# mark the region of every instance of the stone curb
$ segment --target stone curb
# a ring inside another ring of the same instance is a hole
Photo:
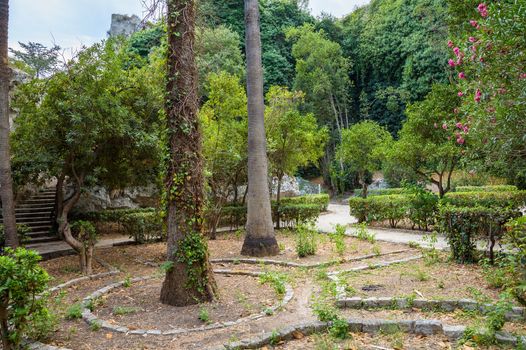
[[[166,331],[155,329],[148,330],[142,329],[129,329],[128,327],[112,324],[95,316],[87,307],[92,300],[102,296],[110,291],[123,285],[126,281],[122,281],[110,284],[94,292],[82,300],[82,304],[83,308],[82,313],[82,317],[85,322],[89,324],[98,323],[101,328],[111,331],[116,332],[134,335],[173,335],[210,330],[233,326],[244,322],[259,319],[275,313],[278,309],[290,302],[294,295],[293,289],[289,284],[285,284],[286,291],[283,299],[274,305],[259,313],[244,317],[235,321],[221,322],[217,322],[213,324],[194,328],[179,328]],[[214,270],[214,273],[232,275],[245,275],[255,277],[262,275],[263,273],[259,272],[236,270]],[[155,277],[155,276],[139,277],[129,280],[132,283],[149,280]]]
[[[375,269],[385,267],[396,264],[403,263],[420,259],[424,256],[418,255],[402,259],[384,262],[368,265],[364,265],[345,270],[333,271],[328,273],[328,278],[335,282],[336,286],[336,296],[337,300],[346,298],[346,293],[345,288],[340,282],[339,275],[344,273],[360,271],[371,269]]]
[[[337,299],[336,304],[338,308],[365,309],[381,308],[404,309],[409,309],[413,308],[433,310],[441,310],[447,312],[451,312],[457,309],[468,311],[479,310],[482,312],[488,311],[495,305],[491,304],[481,304],[471,299],[461,299],[457,300],[453,299],[435,300],[402,298],[394,297],[371,297],[367,298],[355,297]],[[513,307],[511,311],[506,314],[506,321],[526,320],[526,308],[522,307]]]
[[[95,258],[98,263],[110,271],[102,273],[76,278],[58,285],[47,290],[46,293],[53,293],[65,288],[69,287],[75,284],[88,280],[92,280],[99,279],[105,277],[119,274],[120,272],[118,269],[111,265],[101,259]]]
[[[363,260],[372,258],[398,254],[411,251],[411,249],[402,249],[377,255],[376,254],[372,254],[355,257],[342,258],[341,260],[336,260],[332,261],[306,264],[297,263],[270,259],[261,259],[243,258],[239,259],[231,258],[226,258],[210,259],[211,263],[230,263],[259,264],[264,264],[298,268],[313,268],[330,266],[342,263],[345,263]]]
[[[399,320],[399,321],[380,319],[364,319],[350,318],[346,320],[349,327],[350,332],[359,333],[394,333],[401,332],[418,335],[427,336],[441,334],[445,335],[451,343],[460,339],[465,334],[466,326],[447,325],[437,320]],[[229,350],[256,349],[268,345],[276,341],[285,341],[295,339],[295,334],[300,332],[302,336],[308,336],[318,332],[322,332],[327,330],[331,326],[331,322],[310,321],[292,326],[289,326],[277,331],[264,333],[258,336],[222,345],[212,350]],[[518,337],[500,331],[497,335],[497,342],[502,344],[517,345],[519,341],[526,341],[526,337]]]

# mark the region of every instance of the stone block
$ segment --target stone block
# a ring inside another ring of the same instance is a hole
[[[418,320],[416,321],[415,322],[414,332],[415,334],[424,335],[433,335],[438,334],[443,332],[443,328],[441,322],[437,320]]]

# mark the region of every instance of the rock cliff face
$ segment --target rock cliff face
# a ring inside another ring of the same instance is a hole
[[[108,33],[110,37],[119,36],[124,36],[128,37],[140,29],[140,25],[141,21],[139,17],[135,15],[130,16],[126,15],[116,14],[112,14],[112,18],[111,25],[110,29]]]
[[[158,205],[159,195],[157,188],[153,185],[142,187],[132,187],[117,191],[108,191],[102,187],[95,187],[84,193],[75,207],[75,211],[82,212],[99,211],[109,209],[133,209],[150,207],[154,207]]]

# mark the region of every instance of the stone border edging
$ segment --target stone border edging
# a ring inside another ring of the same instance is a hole
[[[228,263],[263,264],[283,266],[285,267],[304,268],[313,268],[330,266],[342,263],[345,263],[363,260],[372,258],[398,254],[406,252],[411,251],[411,249],[402,249],[377,255],[376,254],[372,254],[355,257],[342,258],[341,260],[337,260],[325,262],[312,263],[308,263],[304,264],[285,261],[269,259],[263,259],[243,258],[239,259],[233,258],[225,258],[211,259],[210,262],[213,263]]]
[[[466,326],[447,325],[437,320],[397,320],[399,321],[380,319],[364,319],[350,318],[346,320],[349,327],[349,332],[358,333],[392,333],[401,331],[405,333],[426,336],[443,334],[452,342],[459,340],[465,334]],[[267,332],[259,336],[226,344],[213,350],[225,350],[256,349],[268,345],[276,341],[285,341],[295,339],[294,335],[299,332],[304,336],[308,336],[318,332],[322,332],[327,330],[331,326],[331,322],[310,321],[293,326],[286,327],[278,331],[271,332]],[[526,343],[526,336],[519,337],[503,332],[498,332],[496,338],[498,343],[512,345],[516,346],[521,341]]]
[[[121,271],[101,259],[94,259],[104,267],[110,271],[97,274],[86,276],[79,277],[68,281],[53,287],[45,291],[48,293],[53,293],[81,282],[88,280],[92,280],[99,279],[105,277],[119,274]]]
[[[136,329],[132,330],[128,327],[112,324],[95,316],[87,306],[93,300],[107,293],[113,289],[120,287],[126,282],[124,281],[114,283],[110,284],[94,292],[82,300],[82,317],[85,322],[90,325],[94,323],[99,323],[102,328],[110,331],[135,335],[173,335],[210,330],[229,327],[242,323],[246,321],[256,320],[267,316],[269,310],[273,313],[290,302],[294,295],[293,289],[289,284],[285,284],[286,291],[281,301],[273,305],[262,312],[244,317],[234,321],[219,322],[209,325],[191,328],[178,328],[165,331],[157,329],[145,330],[147,329]],[[238,270],[214,270],[214,273],[232,275],[245,275],[254,277],[258,277],[264,273]],[[157,277],[153,275],[145,277],[139,277],[129,280],[132,283],[149,280]]]
[[[420,299],[416,299],[393,297],[371,297],[367,298],[355,297],[337,299],[336,304],[339,308],[362,309],[383,308],[406,309],[416,308],[421,309],[430,309],[432,310],[439,309],[446,312],[451,312],[457,309],[468,311],[479,310],[483,312],[489,310],[494,304],[481,304],[471,299],[460,299],[456,300],[452,299],[438,300]],[[522,307],[513,307],[511,311],[505,315],[507,321],[514,321],[526,319],[526,308]]]

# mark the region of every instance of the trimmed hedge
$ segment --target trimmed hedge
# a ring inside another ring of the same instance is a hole
[[[392,195],[401,194],[405,193],[406,190],[403,188],[385,188],[381,189],[372,189],[368,190],[368,196],[379,196]],[[362,194],[362,189],[355,189],[353,192],[355,196],[361,196]]]
[[[138,209],[110,209],[99,211],[95,211],[83,213],[75,214],[74,217],[75,220],[81,220],[97,222],[121,222],[126,216],[130,214],[141,213],[153,213],[157,210],[154,208],[140,208]]]
[[[272,205],[272,214],[274,218],[277,210],[279,210],[280,218],[283,227],[294,227],[302,223],[315,220],[317,219],[322,211],[322,207],[318,204],[292,204],[288,205],[283,205],[278,209],[276,205]],[[229,206],[223,208],[220,223],[221,226],[227,226],[233,229],[245,226],[247,218],[247,206]]]
[[[449,205],[440,205],[437,221],[440,233],[445,233],[450,247],[453,259],[460,263],[472,263],[477,261],[477,250],[476,243],[477,239],[484,239],[490,242],[488,249],[492,263],[494,259],[494,246],[497,240],[500,239],[505,231],[505,226],[511,219],[521,216],[520,210],[512,209],[497,208],[479,206],[465,207],[460,207]]]
[[[406,195],[397,195],[374,196],[366,198],[357,197],[349,198],[350,214],[358,218],[359,222],[384,221],[388,221],[391,227],[396,228],[398,223],[407,216],[410,205],[411,197]]]
[[[512,191],[510,192],[459,192],[447,193],[445,197],[442,199],[442,203],[454,206],[463,207],[473,207],[475,206],[507,208],[516,209],[520,208],[526,205],[526,191]]]
[[[280,199],[282,206],[292,205],[307,204],[314,204],[319,205],[322,211],[326,211],[330,202],[330,198],[328,194],[315,194],[313,195],[307,195],[295,197],[286,197]],[[277,202],[276,201],[272,201],[273,205]]]
[[[121,218],[121,222],[127,233],[138,243],[144,243],[160,241],[166,239],[166,233],[163,227],[162,219],[160,217],[157,212],[133,212],[125,215]]]
[[[519,189],[515,186],[511,185],[488,185],[486,186],[457,186],[455,190],[457,192],[511,192],[516,191]]]

